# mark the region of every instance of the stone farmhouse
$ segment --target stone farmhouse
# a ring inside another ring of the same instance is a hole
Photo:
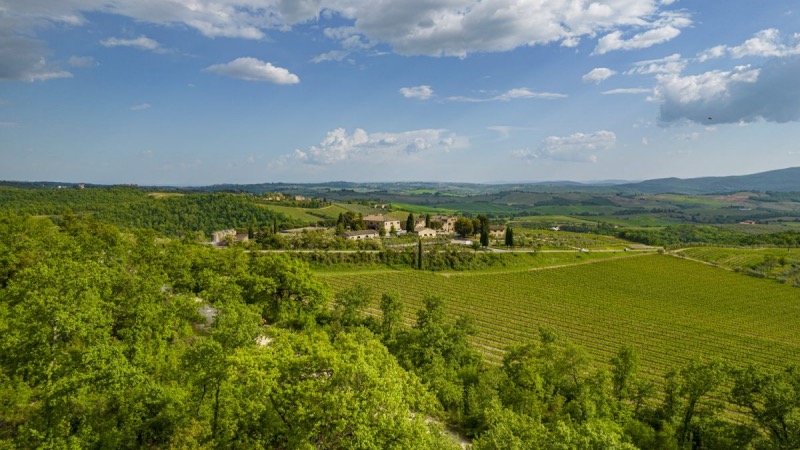
[[[422,227],[424,228],[418,229],[417,228],[416,233],[419,238],[424,239],[431,238],[435,238],[437,235],[437,231],[429,228]]]
[[[212,240],[211,244],[219,246],[224,246],[227,244],[227,240],[230,236],[233,242],[245,242],[249,240],[249,237],[247,233],[237,233],[235,229],[228,229],[226,230],[217,231],[212,233]]]
[[[232,229],[225,230],[217,231],[212,233],[212,243],[218,243],[224,241],[225,237],[230,235],[235,237],[237,235],[236,230]]]
[[[379,234],[377,231],[370,229],[371,230],[350,231],[344,232],[341,236],[348,240],[361,240],[379,238]]]
[[[399,231],[403,228],[399,219],[397,219],[383,215],[368,215],[363,218],[365,226],[368,230],[377,230],[383,229],[387,234],[394,228],[395,231]]]
[[[431,224],[434,228],[438,228],[443,233],[455,233],[455,224],[457,220],[457,217],[437,215],[431,217]],[[440,224],[441,227],[434,225],[435,224]]]
[[[499,239],[504,237],[505,230],[505,226],[501,225],[490,225],[489,232],[490,236],[493,238]]]

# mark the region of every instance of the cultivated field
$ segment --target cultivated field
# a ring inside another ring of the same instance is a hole
[[[779,260],[782,258],[788,262],[800,260],[800,249],[796,248],[787,249],[785,248],[773,248],[751,249],[710,247],[697,247],[681,250],[680,254],[690,258],[697,259],[731,269],[741,269],[750,267],[759,264],[769,257]]]
[[[485,350],[488,360],[499,361],[506,345],[536,338],[538,326],[548,326],[585,348],[596,362],[606,363],[623,344],[631,344],[639,350],[644,372],[660,377],[671,367],[683,367],[689,359],[699,357],[718,357],[737,363],[754,362],[777,367],[800,361],[800,290],[771,280],[758,279],[672,256],[651,254],[627,256],[584,264],[549,269],[521,270],[498,274],[474,272],[448,274],[413,271],[360,274],[318,274],[336,291],[360,282],[372,288],[375,309],[381,292],[398,291],[407,306],[405,312],[408,323],[412,322],[424,296],[431,293],[443,296],[453,317],[466,313],[473,316],[480,332],[473,342]]]
[[[338,205],[332,205],[320,208],[306,208],[291,206],[278,205],[270,203],[271,204],[261,204],[261,206],[272,211],[282,214],[291,219],[303,222],[306,224],[313,225],[324,219],[336,219],[340,213],[347,212],[348,210]]]

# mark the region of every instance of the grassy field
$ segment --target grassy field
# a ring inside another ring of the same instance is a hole
[[[563,231],[536,230],[516,229],[515,235],[517,243],[524,242],[525,247],[544,250],[551,249],[576,249],[581,248],[595,250],[622,250],[636,244],[615,237]],[[502,248],[502,240],[497,240],[496,247]]]
[[[558,225],[565,225],[569,224],[594,226],[599,223],[596,221],[562,215],[543,215],[541,216],[527,216],[514,218],[509,223],[515,227],[546,227]]]
[[[393,208],[399,209],[405,211],[413,212],[415,214],[430,214],[434,215],[441,214],[448,215],[457,213],[456,210],[438,207],[429,206],[421,205],[414,205],[405,203],[401,203],[393,202],[392,204]]]
[[[548,326],[585,348],[594,361],[605,365],[622,345],[629,344],[639,349],[644,372],[661,377],[670,367],[682,367],[693,357],[718,357],[737,363],[753,362],[778,367],[800,362],[800,290],[770,280],[758,279],[696,262],[664,255],[648,254],[612,258],[587,264],[569,265],[548,269],[518,270],[501,273],[474,272],[441,274],[419,271],[319,274],[335,292],[360,282],[373,290],[373,307],[377,307],[380,293],[398,291],[406,304],[405,316],[410,324],[425,295],[432,294],[444,296],[453,317],[467,313],[475,317],[480,333],[473,342],[484,350],[489,360],[499,361],[506,346],[536,338],[538,326]]]
[[[162,198],[177,197],[186,195],[187,194],[179,193],[178,193],[156,192],[151,192],[153,193],[148,193],[147,196],[155,198]]]
[[[331,219],[336,219],[340,213],[347,212],[348,210],[336,204],[320,208],[304,208],[293,206],[287,206],[271,204],[261,204],[261,206],[275,212],[281,213],[291,219],[300,221],[306,224],[313,225],[326,218]]]
[[[682,250],[679,253],[690,258],[696,259],[715,264],[729,269],[744,268],[758,264],[763,261],[766,257],[771,256],[777,259],[783,258],[789,260],[800,260],[800,249],[796,248],[789,249],[783,248],[771,248],[753,249],[731,248],[705,247],[696,247]]]

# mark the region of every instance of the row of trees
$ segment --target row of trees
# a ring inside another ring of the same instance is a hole
[[[705,244],[742,246],[753,246],[762,245],[782,247],[797,247],[800,243],[800,231],[787,231],[771,233],[752,234],[738,232],[730,229],[710,226],[699,226],[685,224],[668,226],[657,230],[647,230],[643,229],[615,231],[622,238],[650,245],[672,247],[684,245]]]

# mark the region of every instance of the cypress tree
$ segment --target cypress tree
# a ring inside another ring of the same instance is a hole
[[[505,245],[509,247],[513,247],[514,243],[513,236],[513,231],[511,227],[507,225],[506,229],[505,238]]]
[[[407,217],[405,229],[407,233],[413,233],[415,230],[415,220],[413,214],[414,213],[409,213],[408,217]]]
[[[484,216],[480,216],[478,217],[480,224],[480,242],[481,246],[485,247],[489,247],[489,234],[490,228],[489,221],[488,217]]]
[[[418,239],[418,251],[417,264],[417,268],[418,270],[422,270],[422,259],[423,255],[422,244],[421,239]]]

